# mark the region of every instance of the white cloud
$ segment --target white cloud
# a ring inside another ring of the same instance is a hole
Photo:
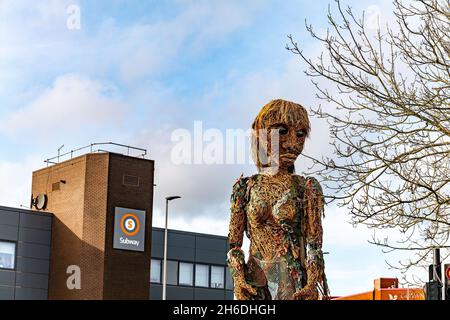
[[[180,66],[180,61],[186,61],[186,57],[194,56],[212,47],[251,23],[252,16],[260,7],[264,6],[264,2],[245,2],[236,1],[216,2],[202,1],[200,2],[189,2],[183,10],[171,20],[166,20],[158,23],[134,25],[124,29],[117,29],[113,24],[105,25],[104,31],[111,34],[111,27],[117,39],[121,39],[119,51],[122,61],[120,65],[120,71],[123,78],[127,81],[138,79],[146,75],[154,75],[171,70],[176,66]]]
[[[359,247],[367,245],[367,240],[369,240],[371,232],[363,226],[354,227],[350,222],[350,217],[347,210],[344,208],[340,208],[334,205],[325,206],[325,218],[323,219],[324,237],[324,243],[327,249],[331,251],[333,247],[345,248],[352,247]]]
[[[32,172],[38,168],[42,167],[43,163],[39,157],[35,156],[30,156],[22,161],[17,162],[5,161],[0,161],[0,205],[3,206],[18,207],[22,206],[29,207],[31,196],[31,188]]]
[[[59,135],[64,132],[68,135],[81,131],[88,126],[96,130],[121,119],[125,114],[126,106],[115,97],[116,90],[101,83],[79,75],[64,75],[56,79],[52,86],[39,95],[36,99],[26,106],[0,120],[0,132],[12,138],[27,136],[48,138],[52,135]]]
[[[181,64],[226,40],[243,28],[250,25],[257,11],[266,5],[267,1],[209,1],[181,2],[175,14],[156,21],[142,19],[124,25],[120,19],[102,16],[103,20],[98,21],[99,26],[85,17],[91,8],[89,5],[80,5],[81,13],[81,29],[77,31],[67,30],[66,23],[68,16],[66,9],[73,1],[46,0],[45,2],[33,2],[17,0],[2,2],[0,13],[0,39],[2,43],[0,50],[0,65],[3,71],[0,77],[0,89],[12,81],[18,84],[28,79],[17,75],[19,69],[27,70],[27,74],[38,73],[42,67],[42,61],[46,61],[46,71],[67,70],[68,65],[83,73],[90,72],[115,74],[126,83],[138,81],[146,77],[153,77],[173,70],[177,67],[185,67]]]
[[[221,218],[228,219],[229,211],[229,200],[233,183],[239,176],[243,170],[242,166],[232,165],[176,165],[171,162],[171,149],[173,144],[170,140],[170,134],[174,128],[168,127],[154,131],[151,127],[129,138],[130,143],[148,148],[151,158],[156,161],[155,170],[155,181],[156,185],[155,189],[154,202],[155,209],[164,212],[165,197],[171,195],[177,195],[182,196],[182,199],[176,201],[177,210],[172,214],[176,217],[184,217],[185,220],[190,221],[196,217],[207,218],[211,218],[217,221],[222,221]]]
[[[214,219],[214,220],[208,217],[184,217],[175,215],[181,206],[182,199],[181,199],[170,202],[169,209],[168,228],[170,229],[201,233],[218,235],[221,236],[227,236],[228,232],[228,216]],[[164,228],[165,224],[165,211],[157,210],[153,212],[153,226],[156,227]]]

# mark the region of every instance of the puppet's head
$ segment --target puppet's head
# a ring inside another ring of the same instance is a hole
[[[294,171],[294,163],[297,158],[302,152],[305,140],[310,131],[310,124],[307,112],[301,105],[287,101],[279,99],[270,102],[262,108],[252,124],[252,155],[259,172],[269,168],[273,171],[273,169],[283,169],[293,173]]]

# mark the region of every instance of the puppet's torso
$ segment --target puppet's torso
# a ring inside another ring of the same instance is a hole
[[[252,284],[258,287],[264,287],[268,286],[271,292],[272,298],[283,299],[289,299],[294,292],[302,288],[306,282],[305,264],[306,260],[305,234],[306,216],[303,209],[303,202],[306,179],[300,176],[288,174],[277,176],[259,174],[248,178],[243,178],[241,185],[245,191],[245,195],[241,200],[246,215],[245,226],[250,242],[250,253],[246,271],[248,279]]]

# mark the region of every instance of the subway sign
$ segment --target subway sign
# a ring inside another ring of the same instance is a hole
[[[117,249],[143,252],[145,248],[145,211],[127,208],[115,207],[114,236],[113,248]]]

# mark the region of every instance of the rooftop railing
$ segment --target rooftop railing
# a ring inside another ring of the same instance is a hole
[[[108,152],[112,152],[134,157],[144,158],[147,154],[147,149],[140,148],[122,144],[111,142],[104,142],[102,143],[92,143],[89,145],[75,149],[69,151],[64,153],[60,153],[62,147],[58,149],[58,155],[54,157],[46,159],[44,162],[47,163],[47,167],[52,164],[58,164],[61,159],[68,160],[69,155],[71,160],[75,156],[83,155],[83,154],[87,153],[87,149],[91,153]],[[123,150],[123,152],[117,152],[110,149],[119,148]]]

